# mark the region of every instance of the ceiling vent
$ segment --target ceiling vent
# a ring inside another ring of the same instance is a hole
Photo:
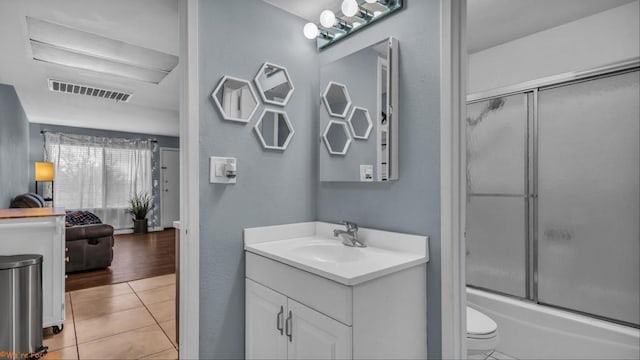
[[[49,85],[49,90],[56,92],[60,92],[69,94],[82,95],[106,99],[113,100],[120,102],[128,102],[133,94],[125,92],[78,84],[49,79],[48,83]]]

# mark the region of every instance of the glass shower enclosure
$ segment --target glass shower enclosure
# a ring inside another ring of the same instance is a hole
[[[467,206],[466,210],[467,284],[471,286],[636,327],[640,324],[640,99],[638,67],[472,101],[467,106]]]

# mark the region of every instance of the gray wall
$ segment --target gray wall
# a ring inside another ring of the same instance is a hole
[[[321,66],[389,36],[397,37],[400,48],[399,58],[400,81],[399,96],[399,131],[400,145],[399,149],[400,181],[386,183],[320,183],[318,191],[318,219],[324,221],[352,220],[363,226],[430,236],[430,258],[428,266],[428,342],[430,358],[439,358],[441,353],[440,320],[440,199],[439,86],[439,45],[440,39],[439,22],[439,2],[435,0],[416,0],[407,2],[404,10],[344,40],[320,53]]]
[[[318,63],[313,43],[302,36],[303,21],[261,1],[213,1],[201,0],[199,4],[200,155],[200,357],[208,359],[239,359],[244,357],[244,277],[243,228],[259,226],[311,221],[316,219],[317,150],[318,126],[316,121],[318,112]],[[264,150],[252,129],[265,105],[262,105],[248,124],[223,120],[210,96],[222,76],[227,75],[252,80],[264,61],[287,67],[296,90],[285,108],[296,132],[285,152]],[[209,156],[229,156],[238,158],[238,179],[235,185],[209,184]]]
[[[152,188],[153,202],[153,212],[149,217],[151,221],[151,226],[156,227],[161,226],[160,189],[160,147],[179,148],[179,137],[173,137],[134,133],[73,127],[52,125],[46,124],[31,123],[29,126],[29,172],[32,179],[33,177],[33,162],[44,160],[44,138],[40,131],[48,131],[82,135],[130,139],[134,138],[153,139],[157,139],[157,146],[153,147],[152,179],[154,184]],[[30,183],[29,187],[29,191],[34,191],[35,184]]]
[[[349,150],[345,156],[330,154],[324,142],[320,143],[319,157],[320,167],[320,179],[324,181],[360,181],[360,165],[372,165],[374,170],[373,175],[377,179],[377,156],[376,152],[377,138],[376,123],[378,119],[377,112],[377,64],[379,55],[374,49],[365,49],[331,63],[322,65],[320,71],[320,94],[324,93],[328,83],[332,81],[346,85],[352,102],[351,106],[345,118],[333,117],[329,115],[324,102],[322,102],[319,116],[319,130],[322,135],[330,119],[347,122],[354,106],[363,107],[368,110],[373,124],[373,128],[367,140],[353,138]]]
[[[33,178],[29,178],[28,148],[29,144],[28,129],[28,121],[16,92],[13,86],[4,84],[0,84],[0,208],[9,208],[11,199],[17,195],[27,192],[29,183]]]

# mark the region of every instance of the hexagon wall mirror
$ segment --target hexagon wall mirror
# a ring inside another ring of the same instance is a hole
[[[354,107],[348,120],[348,124],[355,139],[360,139],[367,140],[373,127],[372,121],[370,117],[369,111],[365,108],[361,107]]]
[[[258,99],[249,81],[229,76],[224,76],[219,83],[211,95],[220,112],[225,120],[244,122],[249,122],[258,107]]]
[[[259,92],[264,102],[270,104],[282,106],[285,106],[294,92],[294,86],[286,68],[281,66],[266,62],[262,66],[255,77],[254,81]]]
[[[271,109],[265,109],[262,113],[254,128],[255,131],[262,144],[265,149],[278,150],[284,151],[290,142],[295,132],[285,112]]]
[[[322,136],[328,151],[332,155],[346,155],[352,140],[351,136],[347,127],[347,124],[341,121],[330,120],[325,129]]]
[[[336,82],[330,81],[327,86],[322,96],[324,103],[329,114],[335,117],[345,118],[351,105],[351,99],[346,86]]]

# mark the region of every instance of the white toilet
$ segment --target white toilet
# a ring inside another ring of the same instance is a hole
[[[468,356],[489,354],[495,349],[498,343],[498,331],[496,322],[486,315],[475,309],[468,306],[466,308],[467,327],[466,336]]]

